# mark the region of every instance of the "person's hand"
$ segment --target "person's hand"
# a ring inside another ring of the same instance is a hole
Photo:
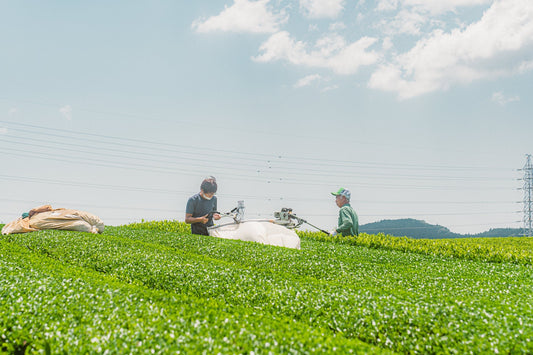
[[[333,231],[330,231],[330,236],[335,236],[339,233],[335,230],[331,230]]]
[[[220,214],[216,213],[214,213],[213,216],[214,220],[218,220],[222,218],[221,217]]]
[[[204,224],[208,223],[209,219],[208,218],[208,214],[205,215],[201,217],[197,217],[201,220],[199,222],[203,224]]]

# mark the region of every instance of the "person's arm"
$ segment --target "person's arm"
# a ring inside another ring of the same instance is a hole
[[[207,223],[209,219],[207,214],[203,216],[199,217],[192,217],[192,213],[186,213],[185,219],[185,223],[191,224],[196,223],[200,223],[205,224]]]
[[[340,212],[341,222],[337,229],[336,230],[338,233],[342,233],[344,235],[349,235],[350,233],[351,227],[353,226],[353,222],[351,216],[348,211],[341,209]]]
[[[207,214],[203,216],[199,217],[192,217],[193,214],[195,210],[195,203],[194,201],[191,197],[188,201],[186,206],[185,223],[191,224],[198,223],[206,224],[209,220],[207,217],[208,216]]]
[[[218,210],[217,207],[217,199],[215,195],[214,197],[214,202],[213,211],[217,211]],[[221,219],[221,218],[220,214],[216,213],[213,213],[213,218],[214,220],[218,220]]]

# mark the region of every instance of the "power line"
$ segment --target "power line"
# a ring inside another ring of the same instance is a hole
[[[50,161],[49,160],[86,165],[89,161],[91,166],[98,166],[155,173],[190,175],[196,176],[205,174],[205,171],[193,170],[186,167],[182,168],[173,168],[165,166],[161,166],[133,163],[127,163],[90,158],[69,157],[63,154],[50,154],[39,152],[28,153],[24,150],[11,148],[3,148],[4,153],[10,152],[14,152],[13,156],[18,157],[22,156]],[[354,182],[350,184],[355,187],[362,187],[399,188],[408,188],[418,190],[509,190],[501,186],[476,186],[472,187],[458,186],[434,185],[422,185],[373,183]],[[263,174],[253,176],[249,175],[235,174],[228,172],[233,179],[248,181],[262,182],[269,184],[274,184],[278,183],[285,184],[302,185],[302,179],[292,178],[273,177]],[[311,186],[331,186],[331,182],[329,180],[307,180],[304,185]],[[219,170],[217,174],[224,174],[224,170]]]
[[[191,190],[180,190],[130,186],[123,185],[103,184],[99,184],[83,181],[37,178],[31,177],[0,174],[0,180],[60,185],[61,186],[69,186],[98,189],[106,189],[111,190],[165,194],[189,194]],[[434,200],[430,201],[410,200],[399,200],[393,201],[389,200],[385,201],[379,200],[357,200],[356,203],[375,204],[422,204],[420,203],[442,205],[451,204],[456,205],[458,204],[463,205],[510,204],[515,205],[515,202],[503,201],[442,201]],[[223,193],[222,196],[229,197],[234,197],[248,199],[257,199],[269,201],[274,200],[297,201],[331,202],[331,197],[317,198],[308,197],[284,196],[254,195],[244,194],[229,194]]]
[[[94,155],[120,158],[119,161],[110,161],[101,159],[89,158],[83,159],[91,161],[99,166],[115,168],[163,173],[173,173],[193,175],[204,174],[204,171],[191,170],[189,166],[202,168],[206,165],[187,162],[187,169],[183,169],[178,162],[158,159],[156,154],[136,151],[114,150],[127,155],[122,155],[111,153],[101,154],[91,151],[55,148],[48,145],[44,146],[32,143],[25,144],[41,148],[59,149],[61,153],[74,151]],[[227,166],[212,163],[208,160],[199,160],[209,164],[209,169],[223,169],[216,174],[224,173],[224,169],[231,170],[231,177],[248,181],[255,181],[270,184],[274,183],[293,184],[302,184],[301,175],[305,172],[306,184],[314,186],[330,186],[330,181],[326,182],[321,179],[309,179],[309,177],[323,177],[323,170],[297,167],[283,167],[272,169],[272,165],[264,168],[252,167],[242,168],[240,164],[231,163]],[[482,179],[489,181],[488,177],[442,176],[427,176],[399,174],[395,173],[391,176],[380,173],[372,173],[366,174],[359,171],[357,173],[341,172],[335,174],[338,179],[344,176],[353,179],[360,177],[373,178],[372,183],[366,183],[359,180],[352,185],[363,187],[395,188],[460,190],[465,187],[442,185],[437,186],[418,184],[414,185],[406,184],[397,184],[377,183],[376,180],[383,179],[393,179],[397,182],[399,177],[409,178],[413,182],[427,179],[448,180],[461,180]],[[31,154],[31,157],[42,159],[60,161],[70,163],[79,163],[79,157],[74,158],[58,153],[47,154],[43,152]],[[484,190],[489,190],[505,189],[500,186],[494,187],[478,185],[467,189]],[[17,156],[24,155],[25,151],[7,147],[4,151],[16,152]],[[239,174],[234,174],[235,169],[242,172],[253,171],[253,175]],[[151,158],[132,157],[127,154],[142,154]],[[139,164],[139,161],[164,164],[164,166],[149,164]],[[115,139],[121,138],[109,136],[91,134],[89,135]],[[52,128],[30,125],[39,129],[53,130]],[[179,157],[182,159],[198,161],[198,158],[189,158]],[[125,165],[124,159],[136,160]],[[86,146],[78,144],[66,143],[72,146]],[[75,134],[81,133],[67,130],[61,130]],[[23,138],[8,136],[12,138],[25,140]],[[135,146],[128,144],[126,146],[130,148]],[[170,165],[179,165],[172,169]],[[66,144],[57,142],[51,144]],[[18,141],[14,144],[23,144]],[[164,144],[157,142],[150,142],[151,143]],[[489,180],[501,180],[495,178]],[[99,150],[104,148],[95,147]],[[138,140],[142,142],[148,142],[143,140]]]
[[[122,147],[128,149],[126,152],[138,154],[143,154],[153,156],[164,156],[172,158],[175,158],[177,153],[181,154],[190,155],[196,158],[199,156],[205,156],[209,157],[218,156],[227,157],[222,155],[217,154],[218,150],[214,151],[209,148],[196,147],[177,145],[165,143],[158,143],[159,147],[148,146],[142,145],[137,142],[135,144],[131,144],[120,142],[120,140],[124,140],[124,138],[111,139],[106,136],[99,136],[107,140],[88,138],[86,137],[82,139],[85,142],[91,142],[118,147]],[[41,135],[47,137],[54,137],[79,142],[80,138],[76,136],[79,132],[64,130],[59,130],[68,132],[68,135],[64,135],[55,133],[46,133],[24,129],[17,128],[17,131],[20,131],[26,134]],[[233,157],[236,159],[261,162],[265,162],[264,158]],[[31,127],[38,127],[44,130],[51,130],[56,133],[56,129],[52,129],[45,127],[35,126],[31,125]],[[71,143],[61,143],[73,146],[77,146],[88,147],[82,145]],[[147,153],[139,152],[139,149],[153,151],[153,153]],[[160,152],[167,152],[175,154],[173,155],[165,155]],[[97,149],[110,149],[108,146]],[[207,150],[209,153],[202,153],[201,150]],[[193,150],[193,152],[189,152],[185,150]],[[42,141],[49,142],[49,140],[40,140]]]
[[[92,207],[100,209],[129,210],[175,212],[183,211],[180,209],[166,209],[146,207],[123,206],[111,205],[103,205],[91,204],[76,202],[55,201],[53,205],[80,206]],[[493,215],[514,214],[516,213],[486,212],[460,212],[448,213],[444,212],[442,213],[421,213],[399,214],[359,214],[360,217],[399,217],[422,216],[437,216],[460,215]],[[21,203],[46,204],[46,202],[36,200],[8,199],[4,198],[3,201],[17,202]],[[302,213],[306,216],[315,217],[336,217],[336,214],[324,214]]]
[[[91,207],[101,209],[126,210],[152,211],[163,212],[177,212],[185,210],[171,209],[166,209],[146,207],[121,206],[113,205],[104,205],[106,206],[91,204],[75,202],[75,203],[70,202],[58,201],[54,201],[54,205],[61,206],[70,206],[78,206]],[[4,198],[3,201],[7,201],[21,203],[48,204],[50,203],[43,203],[43,201],[31,200],[9,199]]]
[[[69,148],[67,152],[73,152],[84,153],[92,155],[111,157],[138,161],[159,162],[165,164],[180,165],[183,163],[173,160],[165,160],[157,159],[161,156],[154,154],[148,154],[140,152],[135,152],[119,150],[115,150],[112,152],[106,151],[104,154],[93,150],[95,149],[102,149],[97,147],[90,147],[82,145],[66,144],[67,147],[76,146],[92,149],[93,151],[87,150],[82,150]],[[28,141],[31,143],[23,143],[7,139],[2,141],[21,145],[37,147],[41,149],[46,148],[54,150],[58,150],[64,152],[66,148],[58,148],[50,146],[49,144],[66,145],[62,143],[56,142],[47,142],[47,145],[32,143],[35,141],[43,141],[45,140],[27,139],[22,138],[22,140]],[[202,161],[210,164],[211,167],[216,168],[230,168],[211,163],[213,161],[200,159],[186,158],[187,162],[187,166],[204,167],[206,165],[195,164],[194,161]],[[112,153],[117,151],[123,153],[149,156],[151,158],[144,158],[136,156],[130,156]],[[231,170],[250,171],[250,168],[244,169],[238,166],[232,166]],[[7,135],[9,139],[14,137]],[[15,137],[16,140],[21,138]]]
[[[130,138],[106,135],[75,131],[57,128],[53,128],[29,124],[25,124],[17,122],[12,122],[0,120],[1,123],[26,127],[55,132],[48,134],[53,136],[66,137],[61,135],[57,135],[57,132],[62,132],[71,135],[78,135],[88,137],[105,139],[111,141],[106,144],[125,145],[124,143],[118,143],[115,141],[124,141],[136,144],[134,145],[127,145],[131,147],[138,147],[140,143],[158,147],[158,148],[153,147],[150,149],[168,149],[168,147],[183,149],[192,149],[196,151],[208,151],[213,154],[213,149],[197,146],[180,145],[172,143],[165,143],[154,141]],[[219,149],[217,149],[217,152],[222,152],[240,155],[251,156],[273,157],[269,154],[253,153],[239,151],[234,151]]]
[[[71,157],[61,154],[50,154],[39,152],[32,152],[31,154],[24,150],[9,148],[3,148],[4,152],[7,151],[15,152],[14,156],[17,157],[22,156],[50,161],[51,160],[62,162],[72,163],[86,165],[116,168],[130,170],[150,172],[166,173],[196,176],[205,174],[205,172],[197,170],[192,170],[186,167],[180,169],[176,168],[170,168],[163,166],[159,166],[143,164],[129,163],[124,163],[99,159],[87,158]],[[236,179],[251,181],[258,181],[257,176],[243,175],[233,174],[232,177]]]
[[[119,112],[113,112],[98,110],[90,108],[84,108],[82,107],[75,110],[107,115],[128,117],[150,122],[159,121],[167,124],[172,123],[178,123],[196,126],[203,127],[203,124],[195,123],[194,120],[181,120],[179,121],[173,118],[172,121],[155,118],[151,116]],[[245,133],[264,134],[271,136],[287,136],[293,138],[295,137],[311,139],[321,139],[322,137],[307,135],[297,134],[293,132],[289,133],[284,133],[279,131],[273,132],[267,132],[263,130],[244,130],[239,127],[231,127],[230,131],[234,132],[237,131]],[[388,144],[385,142],[380,142],[380,145],[396,148],[400,147],[417,150],[422,150],[426,151],[427,147],[418,146],[403,144]],[[58,107],[62,105],[47,103],[37,102],[30,100],[17,100],[17,101],[35,105],[54,107]],[[365,141],[358,139],[353,142],[365,145],[375,145],[375,141]],[[222,125],[215,125],[211,124],[212,128],[227,130],[229,127]],[[450,151],[462,153],[467,153],[464,150],[448,149]],[[5,97],[0,99],[6,101],[13,101]],[[476,169],[472,167],[463,167],[470,169]],[[1,122],[12,123],[8,121],[0,121]],[[489,154],[484,152],[477,152],[480,153]]]
[[[196,155],[200,151],[208,151],[210,155],[223,152],[237,156],[242,155],[250,157],[262,157],[261,162],[265,162],[265,158],[270,163],[275,162],[280,163],[283,158],[283,162],[291,165],[298,164],[318,163],[325,166],[334,166],[347,167],[346,163],[354,167],[362,167],[360,166],[379,168],[387,167],[389,169],[399,168],[404,169],[416,169],[439,170],[461,170],[474,171],[482,169],[486,169],[492,171],[511,171],[513,170],[499,167],[467,166],[419,165],[421,164],[395,163],[382,163],[327,159],[312,158],[270,154],[253,153],[249,152],[218,149],[214,152],[213,149],[198,146],[180,145],[169,143],[165,143],[154,141],[137,139],[106,135],[82,132],[41,126],[0,120],[3,124],[13,125],[55,132],[46,134],[58,137],[73,139],[71,135],[79,135],[87,137],[99,138],[108,140],[108,142],[99,142],[109,144],[120,145],[132,148],[139,148],[139,144],[149,145],[158,147],[143,148],[160,150],[169,148],[189,149],[193,150]],[[58,135],[57,132],[67,133],[70,136]],[[121,141],[126,141],[134,144],[117,143]],[[175,153],[175,149],[170,151]],[[31,132],[39,134],[39,132]]]
[[[429,165],[393,163],[382,163],[286,156],[226,150],[212,150],[208,148],[188,146],[144,140],[66,130],[12,122],[0,121],[17,126],[17,130],[25,132],[31,136],[59,138],[53,141],[45,139],[21,137],[3,134],[4,139],[0,143],[8,143],[40,148],[31,151],[10,147],[2,148],[2,152],[17,157],[29,157],[48,161],[52,160],[72,164],[79,164],[157,173],[188,175],[204,175],[203,167],[237,180],[248,181],[264,184],[296,184],[300,186],[331,186],[331,178],[324,175],[322,167],[333,167],[343,170],[335,174],[335,179],[351,182],[352,187],[381,188],[419,190],[509,190],[501,186],[481,186],[467,187],[463,185],[421,184],[414,182],[434,179],[439,181],[448,180],[466,181],[473,180],[477,182],[500,181],[505,179],[485,176],[465,176],[465,174],[482,169],[509,171],[500,168]],[[145,188],[98,184],[89,184],[50,180],[46,181],[33,179],[25,182],[35,182],[151,193],[176,193],[176,191],[146,187]],[[256,195],[247,198],[267,200],[325,201],[326,199],[271,197]],[[431,175],[397,173],[400,170],[416,170],[435,173],[445,171],[451,174],[437,176]],[[407,179],[414,184],[388,183],[378,183],[379,179],[393,179],[400,182],[401,178]],[[409,216],[422,215],[486,215],[483,211],[474,213],[432,214],[410,214]],[[412,201],[412,203],[440,203],[435,201]],[[4,175],[1,179],[13,181],[14,177]],[[96,143],[92,146],[78,143],[80,141]],[[204,158],[213,156],[220,157],[219,161]],[[365,217],[375,216],[383,217],[392,215],[361,215]],[[388,203],[408,203],[407,201],[385,202]],[[380,203],[375,200],[366,203]],[[387,172],[393,168],[397,172]],[[370,180],[360,180],[361,176]],[[185,162],[183,168],[179,162]],[[377,171],[387,169],[385,173]],[[193,161],[205,163],[194,164]],[[35,144],[40,141],[46,144]],[[482,203],[477,201],[470,204]],[[461,203],[450,201],[454,204]]]
[[[137,161],[158,162],[165,164],[178,165],[185,164],[179,160],[184,160],[188,166],[205,167],[204,165],[194,163],[199,162],[209,163],[212,168],[230,169],[249,172],[254,170],[268,172],[272,166],[254,167],[242,168],[240,164],[235,164],[235,162],[230,162],[228,166],[217,164],[213,164],[212,160],[202,159],[191,157],[181,157],[127,150],[115,149],[111,153],[105,148],[101,147],[70,143],[64,143],[42,139],[19,137],[8,135],[3,136],[11,139],[3,139],[3,142],[12,143],[17,145],[32,146],[41,149],[46,148],[54,150],[83,153],[100,156],[113,157],[123,159],[128,159]],[[474,180],[479,181],[480,177],[450,176],[445,176],[441,175],[437,176],[396,174],[389,176],[379,173],[360,173],[342,172],[335,172],[336,177],[344,176],[357,177],[371,177],[381,179],[392,179],[396,180],[400,177],[410,178],[411,181],[422,181],[434,179],[443,180]],[[274,173],[279,173],[300,176],[302,172],[306,172],[306,176],[323,176],[323,170],[297,167],[283,167],[280,169],[274,169]],[[486,180],[497,181],[508,180],[508,178],[494,178],[482,177]],[[70,147],[80,147],[90,149],[86,150],[74,149]],[[171,159],[162,161],[161,157]],[[42,142],[46,144],[37,144],[34,142]],[[59,145],[59,148],[50,145]],[[128,154],[136,154],[133,156],[128,156]],[[138,154],[144,156],[139,158]],[[103,152],[98,152],[98,150],[103,150]],[[124,154],[116,154],[116,152],[122,153]]]

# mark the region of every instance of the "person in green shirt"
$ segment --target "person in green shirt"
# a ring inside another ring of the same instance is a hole
[[[336,203],[340,210],[339,210],[338,227],[329,234],[333,235],[352,236],[357,236],[359,227],[358,217],[354,209],[351,207],[350,202],[351,194],[349,190],[341,188],[336,192],[332,192],[332,195],[336,196]]]

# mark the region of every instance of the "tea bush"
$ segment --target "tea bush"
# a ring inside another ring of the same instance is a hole
[[[406,237],[397,237],[383,234],[371,235],[363,233],[358,236],[326,236],[324,233],[304,231],[297,231],[299,237],[328,242],[362,246],[373,248],[380,248],[425,254],[434,254],[449,257],[471,260],[478,260],[492,262],[509,262],[527,264],[533,264],[533,238],[527,237],[483,238],[434,239],[414,239]]]
[[[31,353],[112,354],[137,353],[206,353],[302,353],[323,352],[364,353],[387,353],[355,339],[348,339],[319,328],[310,328],[305,324],[278,315],[274,316],[253,308],[231,307],[223,302],[176,293],[151,289],[135,284],[122,283],[116,278],[93,270],[60,263],[56,259],[30,252],[27,248],[0,240],[0,353],[21,354]]]
[[[496,352],[533,353],[533,269],[530,264],[507,262],[490,263],[482,260],[470,260],[433,253],[425,254],[375,246],[371,248],[336,240],[323,241],[304,236],[300,250],[166,231],[175,226],[154,224],[149,229],[123,227],[107,228],[104,235],[51,231],[9,236],[5,239],[35,255],[67,268],[71,266],[116,279],[120,283],[174,297],[184,297],[201,302],[213,302],[214,308],[236,315],[256,312],[274,319],[289,320],[307,329],[302,335],[303,339],[321,334],[327,338],[358,342],[402,353],[491,353]],[[288,335],[282,340],[291,348],[291,326],[281,332]],[[299,347],[300,352],[329,351],[315,348]],[[201,318],[204,311],[196,311]],[[360,349],[352,343],[354,351]]]

